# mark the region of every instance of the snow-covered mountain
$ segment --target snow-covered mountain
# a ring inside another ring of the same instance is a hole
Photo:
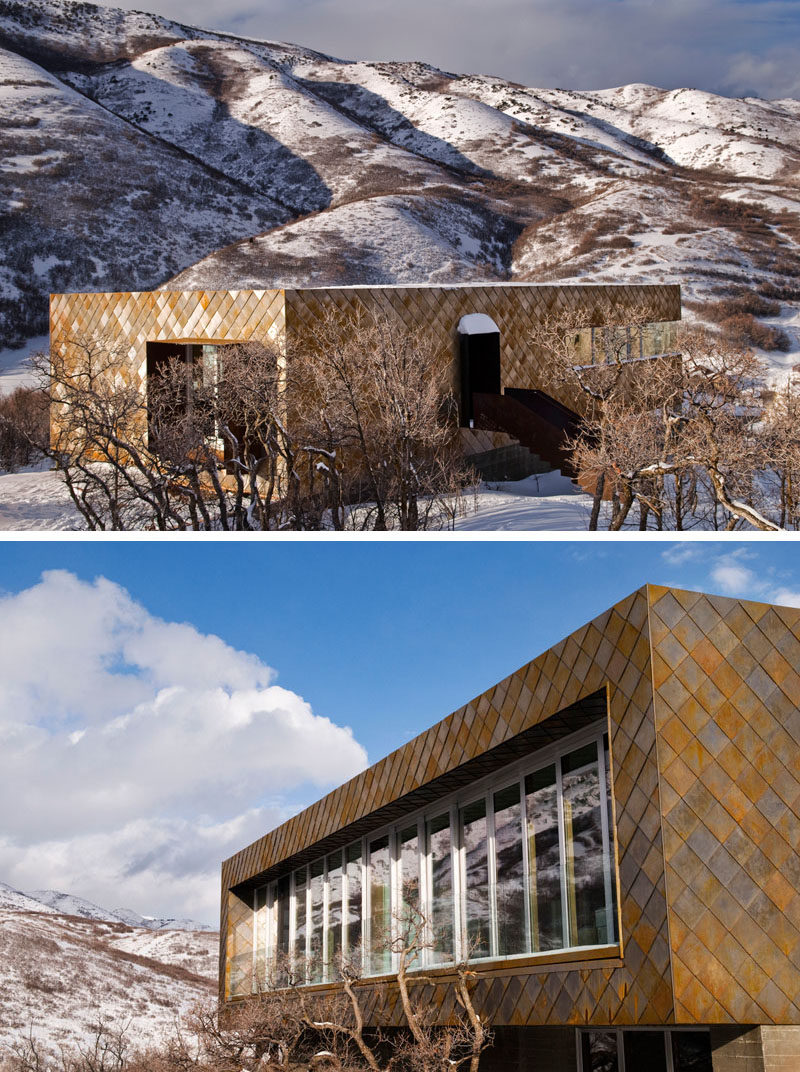
[[[114,1030],[126,1025],[129,1043],[142,1048],[171,1034],[177,1018],[184,1016],[199,1003],[212,1004],[216,989],[218,935],[206,932],[154,931],[98,919],[59,914],[41,903],[35,911],[22,911],[20,907],[0,907],[0,1066],[6,1051],[32,1033],[42,1048],[57,1052],[60,1047],[92,1041],[97,1023],[104,1022]],[[8,898],[8,887],[0,887],[0,893]]]
[[[27,912],[40,912],[54,914],[56,909],[0,881],[0,910],[5,910]]]
[[[214,932],[211,926],[183,918],[144,917],[129,909],[105,909],[86,899],[52,890],[19,891],[4,883],[0,883],[0,909],[30,912],[56,913],[88,919],[120,923],[133,927],[156,931],[169,930],[200,932]]]
[[[372,63],[341,61],[298,46],[242,39],[177,24],[156,16],[60,0],[0,0],[0,197],[5,237],[0,252],[0,345],[45,331],[47,291],[133,289],[161,286],[201,287],[519,279],[682,282],[686,299],[707,300],[732,285],[758,286],[784,304],[783,321],[793,317],[800,294],[800,101],[730,100],[692,89],[666,91],[640,84],[593,92],[528,88],[486,75],[457,75],[417,62]]]

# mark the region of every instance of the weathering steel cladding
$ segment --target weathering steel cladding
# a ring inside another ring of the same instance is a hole
[[[492,318],[501,332],[502,385],[532,390],[543,386],[531,336],[546,317],[586,315],[586,327],[601,325],[603,305],[618,306],[622,320],[626,310],[645,308],[653,324],[667,325],[681,318],[679,285],[540,285],[511,283],[486,285],[348,287],[226,291],[171,291],[52,295],[50,308],[51,344],[55,352],[65,348],[69,340],[96,334],[125,347],[130,361],[130,381],[144,387],[147,373],[146,348],[148,342],[182,341],[200,343],[270,341],[286,347],[287,358],[330,307],[346,310],[366,309],[401,325],[405,331],[422,330],[453,368],[452,388],[460,390],[455,350],[458,323],[465,314],[481,313]]]
[[[587,697],[606,687],[620,900],[620,956],[560,963],[533,958],[480,968],[475,999],[496,1024],[800,1023],[800,854],[796,836],[800,795],[800,675],[800,611],[646,585],[411,742],[223,864],[222,999],[236,996],[230,985],[242,964],[252,963],[252,887],[282,870],[351,840],[389,812],[476,763],[485,764],[530,733],[544,732]],[[426,996],[446,1014],[453,1000],[445,974],[433,981]],[[396,994],[373,995],[372,1018],[396,1019]]]

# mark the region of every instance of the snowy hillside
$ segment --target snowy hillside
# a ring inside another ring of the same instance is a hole
[[[188,919],[170,918],[144,917],[130,909],[120,908],[108,910],[82,898],[52,890],[38,890],[30,892],[28,896],[60,913],[78,916],[83,918],[119,922],[135,927],[156,930],[213,931],[211,927]]]
[[[356,63],[334,59],[295,45],[253,41],[191,28],[151,15],[56,0],[0,0],[0,192],[5,240],[0,251],[0,348],[46,331],[46,296],[49,291],[195,287],[519,279],[682,282],[686,299],[708,301],[735,284],[760,287],[784,305],[780,317],[797,344],[792,318],[800,295],[800,101],[732,100],[702,92],[633,85],[593,92],[526,88],[495,77],[451,74],[420,63]]]
[[[0,910],[5,910],[31,912],[39,912],[52,914],[56,912],[56,909],[4,883],[0,883]]]
[[[41,910],[28,911],[0,908],[0,1064],[4,1051],[31,1033],[48,1048],[88,1041],[93,1035],[93,1026],[102,1021],[117,1027],[129,1023],[128,1038],[139,1047],[171,1034],[176,1018],[187,1014],[198,1002],[210,1003],[215,998],[218,936],[212,933],[192,933],[131,928],[123,924],[49,913]]]
[[[4,883],[0,883],[0,909],[64,914],[92,920],[103,920],[156,931],[162,930],[201,931],[211,932],[214,928],[189,919],[144,917],[129,909],[105,909],[83,898],[53,890],[20,891]]]

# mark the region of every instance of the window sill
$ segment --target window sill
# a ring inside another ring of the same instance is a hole
[[[610,960],[620,962],[622,958],[621,946],[617,944],[599,946],[579,947],[538,954],[525,954],[503,958],[485,958],[471,960],[466,967],[480,975],[519,973],[529,970],[544,970],[563,969],[580,970],[597,962]],[[456,967],[452,964],[415,968],[408,971],[407,979],[412,986],[418,976],[446,981],[456,976]],[[396,972],[386,974],[362,976],[355,984],[359,987],[390,983],[396,979]],[[302,988],[304,992],[324,991],[338,989],[342,984],[336,981],[305,984]]]

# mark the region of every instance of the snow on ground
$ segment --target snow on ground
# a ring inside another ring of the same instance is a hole
[[[475,498],[474,511],[470,499],[467,513],[457,520],[454,527],[456,531],[518,531],[587,530],[592,498],[579,491],[569,479],[555,471],[549,473],[534,475],[519,481],[482,484]]]
[[[31,470],[15,473],[0,474],[0,530],[79,530],[85,527],[72,502],[64,484],[55,471]]]
[[[544,474],[536,474],[519,481],[481,483],[475,492],[464,495],[461,515],[454,521],[455,532],[508,531],[548,531],[587,532],[593,499],[556,470]],[[84,526],[57,474],[51,471],[28,472],[0,475],[0,531],[45,530],[81,530]],[[169,928],[182,928],[188,921],[148,921],[148,927],[157,922]],[[638,529],[638,510],[632,510],[624,529]],[[607,527],[608,504],[604,504],[600,528]],[[117,917],[134,919],[118,909],[113,911]],[[2,907],[2,885],[0,885],[0,907]]]
[[[465,495],[465,515],[456,522],[455,531],[506,530],[550,531],[555,530],[587,530],[591,498],[577,490],[572,482],[557,472],[528,477],[523,481],[481,484],[475,496]],[[39,471],[0,475],[0,530],[75,530],[83,527],[81,520],[70,500],[61,480],[56,473]]]
[[[39,912],[51,914],[55,913],[55,909],[31,896],[0,881],[0,910],[4,909],[31,912]]]
[[[19,1042],[30,1032],[49,1049],[92,1040],[94,1023],[104,1021],[113,1028],[128,1024],[127,1038],[139,1048],[163,1039],[173,1031],[176,1018],[183,1017],[198,1003],[211,1004],[215,995],[218,937],[215,933],[158,932],[142,931],[119,924],[42,912],[0,909],[0,1059],[4,1048]]]
[[[42,351],[47,351],[49,347],[49,336],[45,335],[29,339],[21,348],[0,350],[0,395],[10,393],[20,386],[30,387],[35,385],[35,378],[28,361],[32,354]]]

